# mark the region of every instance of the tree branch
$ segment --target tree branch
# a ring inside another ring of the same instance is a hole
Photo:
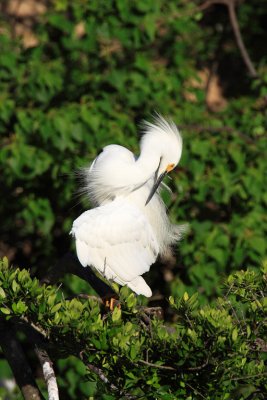
[[[41,283],[50,284],[54,284],[67,273],[70,273],[77,276],[90,284],[94,290],[98,293],[100,297],[110,297],[116,295],[114,291],[106,284],[102,280],[98,278],[90,267],[83,267],[78,260],[78,258],[71,253],[67,253],[52,267],[50,269],[46,275],[41,279]]]
[[[199,6],[199,10],[203,11],[212,6],[218,4],[222,4],[226,6],[228,10],[231,26],[233,30],[237,45],[241,54],[243,60],[246,66],[250,76],[253,78],[257,78],[258,76],[257,72],[254,66],[246,48],[242,37],[238,21],[235,10],[235,6],[236,0],[208,0]]]
[[[31,369],[28,363],[28,361],[20,344],[15,337],[14,331],[8,322],[1,321],[0,326],[0,342],[4,355],[10,366],[12,370],[15,379],[20,389],[25,400],[44,400],[44,398],[39,390],[37,386]]]

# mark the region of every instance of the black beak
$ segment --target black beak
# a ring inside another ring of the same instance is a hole
[[[148,204],[157,190],[160,184],[164,178],[167,174],[168,172],[166,171],[162,173],[158,178],[154,184],[148,197],[145,204],[146,205]]]

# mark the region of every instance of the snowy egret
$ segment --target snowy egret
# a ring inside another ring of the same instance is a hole
[[[133,153],[122,146],[113,144],[106,146],[90,166],[83,171],[85,179],[85,189],[89,196],[94,208],[83,213],[74,221],[71,233],[75,238],[77,255],[80,262],[84,267],[92,266],[106,278],[114,281],[121,285],[127,285],[136,293],[149,297],[153,294],[141,275],[148,271],[159,255],[163,255],[167,252],[171,245],[180,239],[183,232],[183,226],[172,225],[169,221],[164,203],[160,197],[158,188],[162,183],[163,178],[178,164],[182,151],[182,139],[175,124],[158,115],[152,123],[144,122],[144,134],[141,140],[139,157],[135,157]]]

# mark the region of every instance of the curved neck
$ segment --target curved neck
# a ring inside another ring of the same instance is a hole
[[[136,166],[137,171],[140,171],[140,177],[143,183],[144,183],[150,179],[156,171],[157,170],[160,158],[160,155],[155,154],[154,149],[151,149],[151,146],[143,146],[141,149],[140,155],[139,156],[135,163],[135,168]]]

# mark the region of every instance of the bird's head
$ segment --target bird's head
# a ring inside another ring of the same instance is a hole
[[[147,205],[157,190],[164,177],[176,167],[180,160],[182,152],[182,138],[176,126],[172,121],[168,121],[159,115],[155,118],[154,123],[145,122],[145,132],[141,142],[141,153],[146,154],[147,162],[149,162],[153,165],[154,175],[154,183],[146,202]]]
[[[176,126],[173,122],[167,121],[162,117],[158,115],[152,123],[144,122],[144,134],[141,140],[141,151],[139,157],[135,157],[132,152],[121,146],[117,145],[107,145],[94,161],[90,167],[85,169],[83,174],[85,178],[85,188],[94,204],[101,204],[103,201],[112,199],[121,194],[126,194],[136,190],[148,182],[153,182],[153,187],[147,199],[146,204],[150,201],[165,176],[174,169],[180,160],[182,149],[182,139]]]

